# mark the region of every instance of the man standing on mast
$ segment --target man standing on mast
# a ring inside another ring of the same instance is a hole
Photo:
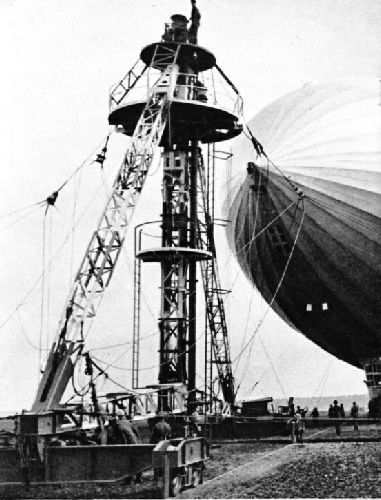
[[[188,20],[192,23],[188,31],[188,37],[189,43],[195,44],[199,43],[197,41],[198,30],[200,26],[200,22],[201,16],[200,12],[196,6],[196,0],[191,0],[192,8],[191,14],[191,18]]]

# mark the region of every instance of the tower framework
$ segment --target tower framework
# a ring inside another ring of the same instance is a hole
[[[159,223],[161,234],[161,246],[153,247],[143,241],[143,225],[136,234],[135,291],[133,361],[133,388],[138,390],[140,309],[140,289],[142,281],[142,262],[157,262],[161,268],[161,308],[158,323],[160,333],[159,386],[178,384],[185,386],[190,402],[196,398],[196,351],[199,326],[196,322],[197,312],[197,266],[200,265],[205,296],[206,328],[205,390],[207,403],[211,408],[213,393],[213,373],[215,365],[223,400],[233,405],[235,398],[223,297],[218,275],[214,237],[214,155],[209,153],[206,168],[203,158],[201,144],[208,144],[208,152],[215,143],[233,138],[241,132],[239,121],[243,103],[235,88],[216,64],[215,56],[208,49],[186,42],[186,17],[175,14],[161,42],[149,45],[143,49],[140,56],[145,66],[140,74],[147,78],[147,93],[152,92],[151,81],[156,79],[155,88],[157,93],[168,84],[168,121],[161,140],[163,173],[162,182],[162,218]],[[144,100],[136,99],[139,75],[131,82],[131,71],[111,92],[109,122],[128,136],[136,126],[135,121],[144,105]],[[224,80],[225,94],[219,93],[215,81]],[[164,401],[160,409],[169,409]]]
[[[57,408],[72,375],[76,361],[83,355],[85,324],[95,317],[98,305],[111,280],[135,209],[151,166],[156,160],[155,152],[160,145],[163,165],[162,192],[162,218],[159,222],[161,247],[147,246],[139,236],[136,244],[133,351],[133,387],[138,387],[141,265],[146,262],[158,262],[161,269],[161,310],[158,322],[160,334],[159,409],[170,409],[177,397],[167,387],[175,384],[191,403],[196,397],[197,302],[196,298],[197,264],[201,264],[208,322],[207,337],[208,366],[205,389],[211,407],[213,366],[217,366],[217,375],[224,401],[234,405],[234,387],[224,309],[217,269],[213,227],[213,168],[205,170],[201,145],[231,139],[242,131],[239,120],[243,103],[236,89],[217,65],[214,55],[206,49],[187,42],[186,16],[173,15],[161,41],[144,47],[140,55],[140,60],[111,91],[109,123],[131,138],[131,145],[123,160],[96,230],[93,234],[68,296],[58,327],[57,338],[50,352],[44,374],[40,382],[32,411],[41,412]],[[224,82],[220,89],[216,84],[218,80]]]

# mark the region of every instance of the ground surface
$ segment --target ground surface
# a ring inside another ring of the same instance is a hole
[[[379,443],[315,443],[302,445],[290,445],[274,452],[269,455],[253,461],[243,467],[221,477],[208,482],[194,490],[189,490],[181,494],[181,498],[381,498],[381,451]]]
[[[194,489],[183,492],[178,498],[381,498],[381,444],[377,442],[347,442],[358,437],[351,426],[343,428],[340,438],[336,436],[334,429],[308,429],[306,433],[306,441],[304,445],[271,442],[235,443],[213,446],[211,450],[211,458],[208,462],[203,484]],[[19,487],[0,490],[0,498],[49,498],[53,499],[82,498],[160,498],[161,492],[160,484],[154,482],[152,471],[143,475],[143,484],[96,486],[67,486],[38,488],[33,486],[29,492]],[[360,428],[360,438],[379,438],[380,430],[375,426]],[[317,442],[324,438],[329,442]]]
[[[32,486],[29,492],[20,487],[9,487],[0,489],[0,498],[18,499],[23,498],[66,499],[80,499],[84,498],[88,499],[109,498],[160,498],[161,494],[161,483],[156,483],[153,477],[153,473],[150,471],[143,474],[143,484],[138,484],[124,485],[120,484],[114,485],[101,485],[93,486],[85,485],[81,486],[43,487],[38,487]],[[282,449],[284,445],[257,442],[248,444],[235,444],[213,447],[211,451],[212,458],[207,462],[207,468],[205,474],[205,481],[206,481],[234,468],[242,465],[252,460],[254,456],[259,458],[274,450]]]

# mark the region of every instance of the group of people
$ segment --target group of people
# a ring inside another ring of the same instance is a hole
[[[345,418],[345,411],[343,405],[344,404],[339,404],[337,400],[334,400],[333,404],[331,404],[328,410],[328,417],[331,418]]]
[[[343,404],[339,404],[337,400],[334,400],[333,404],[331,404],[328,410],[328,417],[334,419],[335,419],[335,424],[336,434],[340,436],[341,430],[340,432],[341,423],[340,419],[346,418],[346,416]],[[356,402],[353,402],[350,412],[350,415],[354,422],[354,430],[358,432],[358,420],[359,408]]]
[[[303,443],[303,434],[305,430],[305,423],[304,419],[308,411],[308,407],[302,409],[298,405],[296,411],[292,411],[292,418],[287,422],[293,426],[294,434],[296,438],[296,442]],[[336,434],[340,436],[341,430],[341,421],[346,416],[343,404],[339,404],[337,400],[334,400],[333,404],[330,405],[328,412],[328,417],[335,420],[334,422]],[[350,412],[350,416],[353,420],[354,430],[358,432],[359,430],[358,424],[359,408],[356,402],[353,402]],[[316,406],[311,412],[310,416],[313,418],[319,418],[319,412]]]
[[[108,432],[108,438],[107,440],[108,444],[140,444],[143,442],[138,430],[132,422],[130,416],[126,414],[122,408],[117,408],[116,413],[116,418],[109,419]],[[156,423],[153,425],[149,444],[155,444],[168,439],[171,432],[171,427],[165,420],[166,414],[163,412],[159,412],[156,417]],[[142,473],[137,473],[135,477],[135,483],[142,483]]]
[[[124,409],[118,408],[116,411],[116,419],[109,419],[108,441],[107,439],[108,444],[140,444],[143,442],[139,432],[131,420],[131,417],[125,413]],[[159,412],[156,417],[156,421],[152,428],[150,440],[150,444],[156,444],[163,440],[167,440],[171,432],[171,427],[165,420],[166,415],[165,412]]]

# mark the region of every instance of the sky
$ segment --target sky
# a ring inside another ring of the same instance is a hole
[[[0,300],[0,411],[29,408],[33,400],[42,366],[54,337],[71,279],[81,260],[91,233],[95,228],[116,170],[128,145],[126,138],[114,134],[110,140],[108,157],[103,169],[93,161],[95,151],[102,146],[108,131],[108,95],[111,85],[121,79],[137,60],[142,47],[161,38],[164,24],[173,13],[190,14],[190,2],[183,0],[0,0],[0,59],[3,63],[0,90],[1,183],[0,188],[1,279]],[[355,77],[377,78],[381,77],[381,64],[379,59],[381,12],[379,1],[324,0],[198,0],[202,18],[198,43],[215,53],[218,64],[239,89],[244,100],[244,114],[247,121],[273,100],[308,83]],[[366,392],[363,372],[335,359],[292,330],[270,311],[251,345],[234,370],[240,385],[239,398],[306,396],[314,397]],[[131,244],[121,258],[113,282],[102,303],[96,320],[88,336],[88,345],[101,362],[109,364],[113,378],[124,386],[131,387],[132,297],[132,248]],[[241,273],[229,252],[222,230],[218,236],[222,280],[232,289],[226,302],[232,357],[239,353],[243,339],[252,333],[266,310],[266,306]],[[141,352],[141,384],[156,382],[158,357],[157,319],[159,303],[157,270],[148,269],[145,274]],[[160,172],[159,168],[147,181],[146,190],[149,195],[142,199],[133,223],[156,219],[160,209]],[[52,209],[37,205],[70,178]],[[226,179],[226,170],[221,167],[216,180],[222,185]],[[199,355],[200,385],[202,376],[200,344]],[[216,199],[219,207],[224,203],[221,197]],[[201,332],[203,318],[200,312],[199,324]],[[80,172],[70,177],[82,165]],[[127,239],[132,242],[132,230]]]

